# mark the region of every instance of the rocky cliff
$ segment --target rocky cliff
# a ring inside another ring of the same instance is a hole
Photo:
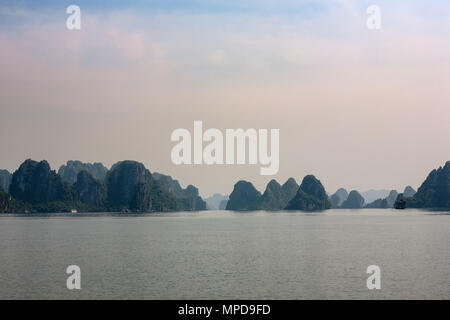
[[[80,161],[76,160],[69,160],[66,164],[61,166],[58,171],[58,173],[64,181],[69,183],[74,184],[77,180],[78,173],[82,171],[86,171],[90,173],[95,179],[100,180],[104,180],[106,176],[108,170],[103,164],[98,162],[94,163],[84,163]]]
[[[241,180],[236,183],[230,196],[226,206],[226,210],[244,210],[242,211],[251,210],[258,210],[258,201],[261,196],[260,192],[254,187],[252,183],[245,181]]]
[[[319,180],[312,175],[308,175],[304,177],[304,178],[296,194],[293,199],[291,199],[286,207],[287,210],[298,210],[313,211],[329,209],[331,206],[330,202],[323,186]]]

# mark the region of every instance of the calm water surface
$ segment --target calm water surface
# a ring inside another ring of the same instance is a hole
[[[279,212],[275,213],[261,212],[245,213],[218,211],[197,213],[155,214],[139,216],[107,215],[103,214],[81,215],[0,216],[0,299],[7,299],[222,299],[450,299],[450,212],[439,212],[380,210],[330,210],[324,213]],[[73,264],[81,267],[81,291],[66,289],[66,267]],[[377,264],[381,269],[381,290],[368,290],[366,286],[366,267]]]

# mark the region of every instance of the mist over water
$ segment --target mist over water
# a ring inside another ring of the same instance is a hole
[[[72,215],[1,215],[0,222],[0,299],[281,299],[450,299],[450,253],[447,246],[450,241],[450,212],[438,212],[411,210],[372,209],[368,210],[331,210],[321,213],[281,212],[236,212],[222,211],[137,215],[106,214]],[[81,268],[81,290],[67,290],[65,269],[73,263]],[[381,269],[381,290],[368,290],[366,268],[370,265],[378,265]]]

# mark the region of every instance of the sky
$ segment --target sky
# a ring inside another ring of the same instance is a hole
[[[26,159],[47,160],[55,171],[68,160],[103,163],[108,167],[118,161],[128,159],[142,162],[150,171],[168,174],[179,180],[183,186],[195,184],[203,197],[218,193],[229,194],[238,180],[249,180],[262,192],[271,178],[283,183],[292,176],[300,183],[305,174],[314,174],[330,193],[343,186],[349,190],[388,189],[402,190],[407,184],[417,188],[431,170],[450,160],[450,3],[446,1],[305,1],[207,0],[187,1],[0,1],[0,167],[13,171]],[[171,134],[177,127],[193,131],[194,120],[201,120],[205,129],[216,128],[224,132],[229,128],[280,129],[280,169],[275,176],[260,176],[259,165],[173,165],[170,156],[172,147]],[[68,30],[66,7],[76,3],[81,9],[81,30]],[[368,5],[379,5],[381,12],[381,30],[371,30],[366,27]]]

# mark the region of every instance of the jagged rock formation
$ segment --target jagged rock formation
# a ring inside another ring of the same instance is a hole
[[[360,192],[361,196],[364,198],[365,202],[366,203],[370,203],[378,199],[385,199],[389,194],[390,190],[383,189],[379,189],[375,190],[376,189],[370,189],[370,190],[362,192]]]
[[[74,198],[70,185],[64,182],[59,175],[57,175],[55,171],[51,170],[47,161],[38,162],[28,159],[13,173],[10,189],[10,194],[16,199],[35,204],[38,203],[45,203],[58,201],[63,202],[71,202]]]
[[[186,189],[171,190],[181,197],[177,200],[172,193],[165,190],[161,185],[142,164],[134,161],[123,161],[116,163],[106,176],[104,181],[97,179],[89,172],[85,170],[79,171],[73,185],[63,181],[62,177],[52,170],[46,161],[37,162],[28,158],[13,174],[10,189],[11,194],[1,191],[0,212],[70,212],[74,209],[78,211],[127,211],[140,212],[186,210],[205,210],[205,203],[199,196],[198,189],[190,184]],[[72,162],[67,162],[72,166]]]
[[[229,200],[226,206],[226,210],[238,210],[242,211],[251,210],[258,210],[258,201],[261,196],[260,191],[256,190],[252,183],[242,180],[237,182],[234,186],[233,192],[230,195]]]
[[[223,200],[228,200],[228,195],[222,195],[217,193],[212,196],[205,199],[205,201],[207,204],[207,210],[221,210],[223,209],[220,209],[220,205]]]
[[[336,194],[332,194],[330,198],[331,208],[338,208],[340,205],[341,200],[339,196]]]
[[[273,179],[269,182],[264,193],[258,201],[258,208],[262,210],[281,210],[285,208],[290,200],[294,197],[299,187],[296,182],[294,178],[289,178],[282,186],[275,180]]]
[[[389,203],[388,205],[387,199],[378,199],[366,205],[365,208],[389,208]]]
[[[295,196],[291,199],[286,207],[287,210],[299,210],[312,211],[329,209],[331,206],[330,202],[323,186],[319,180],[312,175],[308,175],[304,177],[304,178]]]
[[[0,170],[0,187],[4,192],[8,192],[12,177],[12,174],[7,170]]]
[[[291,199],[293,199],[297,192],[299,188],[299,186],[294,178],[290,177],[282,186],[282,192],[284,197],[285,205],[284,204],[283,209],[288,203]]]
[[[11,203],[11,199],[12,200],[10,195],[0,190],[0,213],[3,213],[10,212]]]
[[[284,197],[281,186],[276,180],[272,179],[268,184],[264,193],[260,198],[257,205],[259,209],[266,210],[280,210],[285,207],[287,202],[284,201]]]
[[[78,173],[77,177],[77,181],[74,186],[79,200],[85,203],[95,206],[100,207],[104,205],[106,201],[106,189],[102,181],[96,179],[87,171],[83,170]]]
[[[177,201],[177,210],[189,211],[200,210],[206,210],[206,202],[199,196],[199,192],[197,188],[192,185],[188,185],[184,190],[181,186],[178,181],[167,175],[160,174],[155,172],[152,175],[155,180],[157,180],[164,190],[174,195]]]
[[[129,210],[141,212],[154,211],[171,211],[177,209],[177,203],[173,195],[163,189],[159,182],[152,178],[150,171],[145,168],[143,164],[133,161],[126,160],[115,164],[108,173],[106,178],[108,201],[108,206],[114,210]]]
[[[444,166],[437,169],[432,170],[412,198],[399,198],[395,205],[397,207],[401,207],[401,203],[398,202],[403,199],[405,202],[405,208],[427,208],[446,209],[450,208],[450,161],[447,161]]]
[[[358,191],[354,190],[352,190],[349,194],[348,198],[342,203],[341,208],[348,209],[352,209],[363,208],[364,204],[364,199]]]
[[[391,190],[387,198],[386,198],[388,205],[389,208],[393,208],[398,195],[398,194],[396,190]]]
[[[95,162],[97,163],[84,163],[80,161],[76,160],[69,160],[66,164],[61,166],[58,171],[58,173],[64,181],[70,183],[68,184],[73,184],[77,181],[77,177],[78,173],[84,170],[88,172],[96,179],[100,180],[104,180],[108,171],[108,169],[101,163]]]
[[[151,184],[151,173],[145,168],[143,164],[133,161],[122,161],[113,166],[111,170],[107,173],[106,181],[108,193],[108,201],[110,205],[119,207],[124,206],[128,207],[135,195],[137,183],[142,182],[147,184]]]
[[[411,186],[406,186],[403,192],[402,196],[405,198],[409,198],[414,196],[416,192]]]
[[[192,185],[188,185],[188,186],[185,190],[186,197],[178,198],[176,198],[178,206],[177,205],[177,210],[190,211],[206,210],[206,203],[199,195],[199,193],[198,188]]]
[[[406,203],[407,203],[405,199],[403,194],[401,192],[397,197],[395,204],[394,203],[394,208],[397,209],[405,209],[406,207]]]
[[[330,200],[332,208],[337,208],[342,205],[342,204],[348,197],[348,193],[346,189],[343,188],[339,188],[330,198]]]

